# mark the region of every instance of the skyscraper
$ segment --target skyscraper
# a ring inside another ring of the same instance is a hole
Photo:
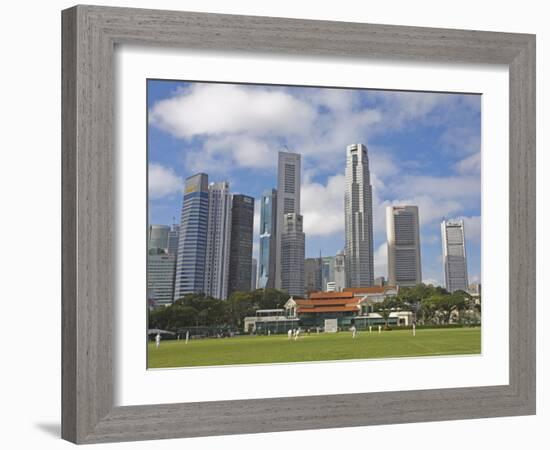
[[[334,258],[334,291],[338,292],[342,292],[347,286],[346,267],[346,259],[344,251],[339,251]],[[328,286],[327,289],[328,292]]]
[[[405,206],[387,206],[386,212],[387,253],[388,263],[388,281],[389,285],[398,286],[413,286],[422,282],[420,239],[418,206],[407,205]]]
[[[303,218],[300,214],[289,213],[284,214],[281,237],[281,255],[282,265],[281,276],[282,282],[281,289],[287,291],[289,295],[302,297],[304,295],[305,281],[304,265],[305,261],[305,235],[303,232]]]
[[[347,287],[369,287],[374,283],[373,244],[372,189],[370,182],[370,176],[367,152],[367,147],[362,144],[352,144],[347,147],[345,177],[345,193],[344,197],[345,207],[345,246]]]
[[[277,235],[276,231],[277,227],[277,189],[272,189],[264,192],[261,199],[260,212],[260,228],[259,257],[258,288],[275,288],[275,283],[276,262],[277,242]]]
[[[205,284],[204,293],[215,298],[224,300],[227,298],[229,267],[232,198],[229,189],[229,182],[210,183],[208,188],[209,194],[208,223],[205,272]]]
[[[174,296],[174,301],[189,293],[198,293],[204,291],[204,279],[206,256],[206,247],[208,224],[208,175],[200,173],[187,178],[185,182],[183,201],[180,224],[180,234],[177,257]]]
[[[253,290],[257,289],[258,271],[258,262],[256,258],[252,258],[252,262],[251,281],[251,290]]]
[[[174,298],[174,281],[176,261],[175,255],[171,254],[167,254],[161,249],[150,249],[147,258],[147,287],[149,300],[153,302],[155,306],[165,306],[171,304]]]
[[[178,224],[173,224],[171,229],[168,234],[168,254],[175,255],[177,256],[178,245],[179,241],[179,235],[180,225]]]
[[[322,259],[322,268],[321,272],[322,276],[321,285],[321,290],[326,291],[327,289],[327,283],[335,282],[334,278],[335,256],[325,256],[320,259]]]
[[[301,164],[301,154],[286,152],[279,152],[278,157],[277,215],[277,228],[276,277],[275,288],[285,290],[284,286],[294,285],[294,283],[283,279],[283,274],[297,274],[302,280],[301,287],[296,290],[303,293],[304,285],[304,262],[305,256],[301,260],[296,256],[300,254],[305,255],[305,238],[303,231],[303,219],[300,213]],[[284,240],[287,244],[292,241],[296,245],[301,245],[300,249],[292,249],[291,253],[282,254],[283,242]],[[286,238],[283,236],[286,231],[292,235]],[[285,259],[286,254],[289,258],[292,252],[292,259]]]
[[[323,260],[320,258],[306,258],[304,265],[305,291],[307,293],[320,291],[324,290],[323,281]]]
[[[443,255],[445,278],[446,288],[449,292],[453,292],[457,290],[467,291],[468,283],[465,244],[464,224],[463,220],[444,220],[441,224],[441,228],[443,251]]]
[[[149,225],[148,242],[148,250],[161,249],[167,252],[168,246],[168,238],[170,227],[165,225]]]
[[[246,195],[234,194],[232,204],[231,230],[230,253],[228,296],[234,291],[250,291],[251,287],[252,259],[253,232],[254,210],[254,198]]]

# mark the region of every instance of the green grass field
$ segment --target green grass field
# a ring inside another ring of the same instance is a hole
[[[393,330],[380,333],[363,331],[358,333],[356,339],[352,339],[350,331],[333,334],[302,334],[297,341],[289,341],[287,335],[265,336],[242,336],[230,338],[191,340],[185,345],[185,340],[172,340],[162,341],[159,350],[152,341],[148,346],[148,368],[155,368],[270,363],[319,361],[375,358],[475,354],[479,354],[481,350],[481,328],[422,329],[417,331],[413,338],[411,330]]]

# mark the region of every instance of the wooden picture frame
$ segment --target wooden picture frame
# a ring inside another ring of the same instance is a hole
[[[62,438],[77,443],[88,443],[280,431],[535,414],[535,39],[534,35],[320,21],[88,6],[76,6],[62,12],[62,212]],[[113,259],[115,197],[114,192],[114,98],[113,55],[116,44],[142,44],[193,49],[254,51],[269,54],[321,56],[493,64],[505,64],[509,68],[510,104],[509,114],[510,174],[509,384],[496,386],[281,398],[114,407],[112,347],[115,263]]]

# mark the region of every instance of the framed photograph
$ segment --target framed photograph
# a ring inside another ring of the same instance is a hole
[[[535,39],[534,35],[87,6],[76,6],[62,12],[63,144],[63,297],[62,436],[71,442],[86,443],[265,432],[535,414]]]

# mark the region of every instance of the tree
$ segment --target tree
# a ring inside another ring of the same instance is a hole
[[[289,297],[287,293],[274,289],[259,289],[249,292],[233,292],[227,300],[220,300],[201,293],[187,294],[167,307],[155,309],[149,313],[149,327],[170,330],[176,330],[190,326],[200,325],[207,327],[227,327],[240,328],[245,317],[255,315],[257,309],[269,309],[282,308]]]
[[[441,318],[442,322],[448,324],[453,313],[454,312],[463,310],[466,304],[464,293],[463,291],[457,291],[452,294],[437,294],[423,300],[422,305],[425,309],[431,313],[433,317],[437,315]]]
[[[395,310],[400,309],[401,303],[398,298],[394,297],[387,297],[381,302],[374,304],[374,310],[382,317],[385,322],[385,327],[389,329],[389,320],[391,313]]]
[[[227,301],[228,301],[228,314],[231,325],[240,328],[245,317],[254,315],[257,308],[257,303],[255,302],[253,293],[247,292],[233,292]]]

